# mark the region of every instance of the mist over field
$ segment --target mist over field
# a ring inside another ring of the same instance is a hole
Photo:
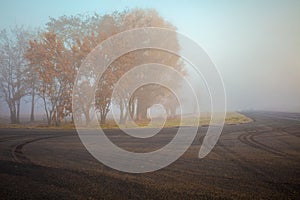
[[[121,12],[126,8],[131,9],[135,8],[150,9],[155,9],[162,18],[176,27],[177,31],[186,35],[199,44],[206,52],[218,69],[223,80],[227,98],[227,110],[231,111],[250,110],[264,110],[277,111],[300,112],[300,89],[300,25],[298,21],[300,17],[300,3],[296,1],[270,1],[218,2],[218,5],[213,2],[191,1],[187,3],[182,2],[174,3],[170,1],[159,2],[151,1],[120,1],[110,4],[106,2],[97,1],[83,2],[72,4],[65,2],[55,1],[40,3],[28,1],[24,2],[15,1],[3,2],[1,3],[0,22],[0,28],[7,30],[16,26],[30,27],[32,29],[44,29],[50,18],[56,19],[64,15],[68,16],[80,14],[92,15],[96,13],[100,15],[113,13],[115,11]],[[209,95],[203,79],[201,80],[193,74],[192,66],[185,62],[183,66],[186,70],[188,79],[194,84],[198,86],[197,93],[202,111],[209,111]],[[178,90],[186,99],[183,105],[184,113],[193,113],[195,107],[189,100],[189,95],[186,91],[187,86],[183,84]],[[27,118],[30,113],[30,95],[22,99],[20,116]],[[41,100],[37,98],[35,111],[37,116],[44,116],[43,106]],[[9,116],[8,106],[2,101],[0,107],[0,116]],[[35,9],[39,12],[31,12]]]
[[[159,199],[163,200],[204,199],[300,199],[300,0],[231,0],[223,1],[191,0],[187,1],[161,0],[88,0],[84,1],[58,0],[47,1],[29,0],[0,0],[0,199],[76,199],[80,200],[109,199]]]

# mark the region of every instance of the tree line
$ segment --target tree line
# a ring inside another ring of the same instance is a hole
[[[59,126],[64,118],[68,117],[72,119],[72,95],[73,85],[79,68],[86,57],[98,44],[113,35],[129,29],[141,27],[161,27],[175,30],[175,26],[164,20],[155,10],[132,9],[101,16],[97,14],[87,15],[62,16],[58,18],[50,18],[46,26],[35,31],[30,31],[22,27],[16,27],[9,30],[4,29],[0,33],[0,97],[6,104],[9,110],[11,123],[20,123],[21,100],[27,96],[31,96],[31,111],[30,120],[34,122],[35,102],[39,97],[49,125]],[[129,116],[136,120],[142,120],[147,118],[147,109],[155,103],[163,104],[169,116],[175,116],[178,104],[176,98],[168,89],[156,84],[152,84],[141,87],[131,97],[126,94],[118,94],[118,98],[112,99],[112,93],[114,86],[121,76],[135,66],[145,63],[158,62],[175,68],[183,73],[182,64],[178,56],[160,50],[150,49],[144,49],[128,53],[112,62],[99,81],[95,96],[95,106],[100,117],[101,124],[105,124],[108,112],[113,104],[120,110],[119,123],[125,123]],[[90,106],[85,106],[82,110],[84,121],[89,124]],[[174,80],[166,74],[158,74],[164,78],[168,78],[174,84],[179,86],[178,80]],[[175,40],[171,44],[175,49],[180,50],[179,43]],[[82,87],[87,87],[83,82]]]

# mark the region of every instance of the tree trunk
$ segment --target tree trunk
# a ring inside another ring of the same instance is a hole
[[[91,120],[90,119],[89,111],[86,111],[85,109],[84,113],[86,121],[86,125],[90,125],[89,124]]]
[[[122,97],[120,100],[120,113],[119,124],[124,124],[124,107],[123,102],[124,104]]]
[[[132,121],[133,119],[134,121],[135,114],[135,110],[136,112],[135,107],[136,107],[135,104],[136,104],[135,101],[136,103],[135,98],[136,97],[132,96],[129,101],[129,106],[128,107],[129,111],[128,111],[130,115]]]
[[[100,124],[103,125],[106,123],[106,116],[105,116],[101,114],[100,120]]]
[[[124,119],[123,117],[124,125],[127,121],[128,116],[129,112],[127,108],[125,111]]]
[[[71,115],[71,124],[74,124],[74,116],[72,112]]]
[[[52,125],[51,124],[51,120],[52,112],[50,111],[48,111],[47,107],[47,103],[45,98],[43,95],[42,99],[43,99],[45,114],[46,112],[47,122],[48,126]]]
[[[144,98],[138,98],[137,101],[138,99],[137,104],[137,120],[143,120],[147,119],[147,107],[148,109],[146,102]]]
[[[17,103],[16,117],[16,123],[20,123],[20,99]]]
[[[16,124],[17,122],[16,116],[16,112],[12,110],[10,112],[10,118],[11,124]]]
[[[35,105],[34,107],[35,101],[35,93],[34,88],[32,88],[31,97],[32,97],[31,102],[31,109],[30,120],[32,123],[35,119],[34,118],[34,113]]]
[[[52,117],[52,112],[51,110],[49,114],[48,110],[46,110],[47,119],[48,125],[49,126],[51,126],[52,120],[51,115]]]
[[[17,109],[15,103],[11,103],[9,106],[10,114],[10,120],[11,124],[15,124],[19,123],[17,113]]]
[[[107,112],[102,112],[101,110],[100,115],[100,124],[103,125],[107,122],[106,121]]]

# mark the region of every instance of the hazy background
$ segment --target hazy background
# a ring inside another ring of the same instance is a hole
[[[300,112],[300,1],[201,1],[197,0],[176,2],[169,0],[164,1],[136,0],[101,0],[74,1],[70,0],[37,1],[32,0],[22,1],[12,0],[8,1],[0,0],[0,29],[21,25],[32,27],[43,27],[50,17],[56,18],[63,15],[75,15],[79,13],[99,13],[100,15],[117,10],[121,11],[127,8],[154,8],[167,20],[176,26],[180,32],[190,37],[202,46],[219,69],[224,80],[227,94],[228,110],[250,110],[248,109]],[[23,113],[29,113],[29,109],[23,107]],[[3,111],[4,104],[1,109]]]

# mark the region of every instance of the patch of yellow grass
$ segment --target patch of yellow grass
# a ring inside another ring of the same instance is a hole
[[[133,122],[128,122],[119,126],[113,119],[107,120],[105,124],[101,125],[101,129],[105,129],[128,128],[141,128],[146,127],[151,128],[162,127],[166,127],[189,126],[193,126],[198,123],[201,126],[208,126],[211,121],[210,114],[207,113],[200,117],[193,116],[185,117],[181,121],[180,117],[171,118],[166,120],[164,124],[153,122],[149,127],[150,120],[145,120]],[[58,127],[56,126],[48,126],[44,124],[27,125],[21,124],[0,124],[0,128],[12,128],[45,129],[75,129],[74,123],[65,123]],[[230,124],[230,125],[246,123],[252,122],[253,120],[239,113],[231,112],[226,114],[225,124]],[[96,127],[99,125],[95,124],[94,126]]]
[[[188,126],[193,126],[198,123],[199,123],[200,126],[206,126],[210,125],[211,120],[211,116],[207,113],[200,117],[192,116],[183,118],[182,123],[180,117],[171,118],[166,120],[164,124],[158,123],[152,123],[150,126],[150,119],[148,120],[136,121],[135,123],[131,122],[127,122],[127,123],[119,126],[122,128],[139,128],[146,127],[151,128],[162,127],[167,127]],[[234,112],[226,113],[225,124],[231,124],[229,125],[248,123],[253,121],[253,120],[239,113]],[[105,125],[101,125],[101,128],[119,128],[117,124],[112,120],[108,120],[106,124]]]
[[[230,113],[227,113],[226,116],[225,122],[226,124],[230,124],[234,125],[235,124],[239,124],[248,123],[253,121],[252,119],[247,117],[247,116],[241,114],[239,113],[234,112]]]

